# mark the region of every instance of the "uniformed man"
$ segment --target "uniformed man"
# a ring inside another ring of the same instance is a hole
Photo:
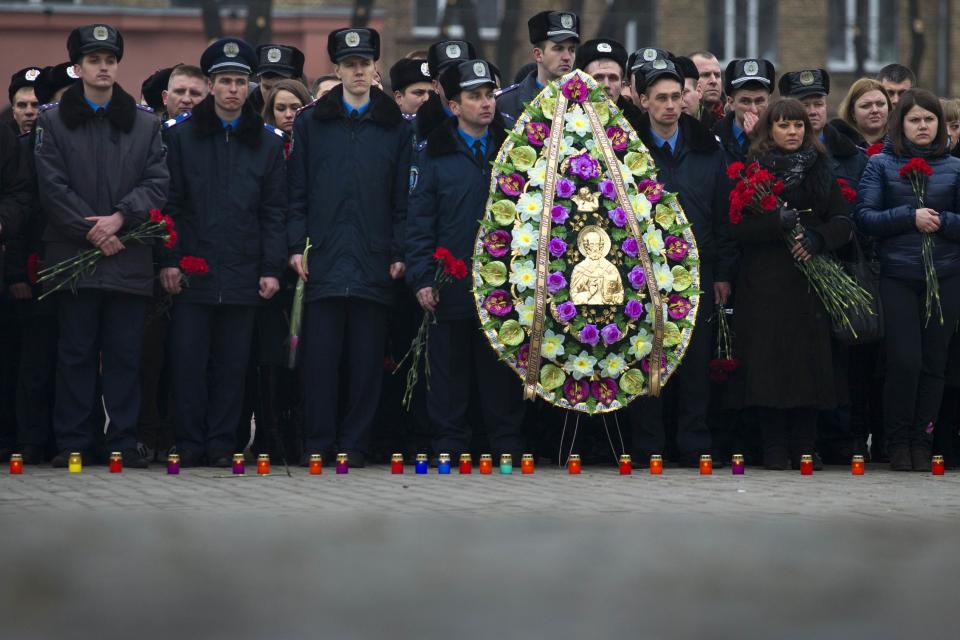
[[[412,143],[410,129],[392,97],[372,87],[375,65],[380,53],[380,33],[370,28],[346,28],[333,31],[328,38],[328,51],[342,85],[300,112],[294,124],[295,147],[290,159],[290,199],[288,228],[291,250],[290,264],[306,282],[305,343],[306,422],[304,464],[310,454],[348,453],[351,465],[364,466],[368,452],[371,430],[380,394],[389,311],[394,292],[393,281],[404,277],[403,244]],[[341,373],[347,407],[339,412]],[[312,245],[308,263],[303,263],[303,251],[308,237]]]
[[[569,73],[574,67],[576,48],[580,41],[580,28],[578,14],[562,11],[543,11],[531,17],[528,22],[529,40],[534,45],[533,57],[537,65],[536,72],[531,72],[522,82],[503,89],[497,96],[497,107],[508,119],[508,123],[521,115],[525,104],[532,100],[548,83]]]
[[[429,99],[432,86],[432,80],[427,59],[407,58],[401,58],[390,68],[390,82],[393,95],[402,113],[409,119],[416,115],[421,105]]]
[[[715,55],[708,51],[696,51],[689,56],[697,68],[698,72],[698,88],[702,97],[699,116],[700,121],[709,128],[713,127],[715,123],[723,118],[725,110],[725,105],[720,63]]]
[[[638,49],[629,55],[627,61],[626,70],[627,76],[626,81],[631,90],[631,99],[635,106],[642,112],[641,97],[643,91],[643,87],[637,88],[635,85],[635,79],[639,71],[644,64],[660,59],[665,60],[669,60],[673,57],[670,52],[659,48],[646,46]]]
[[[165,88],[161,94],[167,118],[175,118],[191,110],[208,96],[210,90],[206,77],[200,68],[192,65],[179,64],[172,69]]]
[[[252,91],[249,98],[256,112],[260,114],[267,98],[275,83],[280,79],[291,78],[303,81],[304,54],[296,47],[280,44],[264,44],[256,48],[256,54],[258,61],[257,79],[259,84],[258,90]]]
[[[39,67],[28,67],[13,74],[8,90],[8,95],[12,109],[15,132],[19,135],[27,134],[32,131],[39,113],[39,104],[35,92],[35,86],[41,72]]]
[[[611,39],[601,38],[588,41],[580,45],[576,52],[575,67],[581,69],[592,77],[603,86],[608,97],[619,107],[633,127],[642,112],[629,100],[621,96],[626,83],[626,67],[628,58],[626,50],[621,43]]]
[[[200,66],[209,79],[210,94],[189,113],[168,126],[166,140],[171,179],[168,211],[177,223],[179,243],[163,255],[160,277],[163,288],[174,297],[171,322],[170,349],[177,430],[177,448],[182,465],[193,466],[205,459],[209,466],[228,467],[232,460],[257,307],[276,293],[286,260],[285,213],[287,202],[283,139],[279,129],[266,125],[247,98],[250,77],[256,70],[257,56],[247,42],[227,37],[211,44],[202,54]],[[206,260],[210,273],[192,276],[185,286],[180,265],[185,255]]]
[[[135,242],[126,247],[118,237],[149,219],[149,212],[165,205],[169,177],[156,121],[148,107],[142,107],[114,81],[124,49],[122,36],[112,25],[93,24],[74,29],[66,43],[75,74],[81,78],[64,93],[61,101],[41,113],[35,133],[35,159],[41,204],[48,219],[44,237],[48,265],[56,264],[94,246],[105,254],[92,272],[80,276],[76,292],[60,293],[58,366],[53,425],[58,452],[53,466],[66,467],[70,451],[89,451],[93,436],[85,424],[94,407],[98,365],[101,372],[104,404],[108,419],[106,441],[111,450],[122,451],[126,467],[146,467],[149,462],[136,451],[134,431],[140,404],[138,366],[146,303],[153,292],[152,246]]]
[[[641,91],[642,107],[646,111],[636,132],[649,150],[656,164],[658,179],[668,191],[676,192],[693,230],[700,258],[700,287],[702,291],[696,319],[697,328],[687,348],[683,363],[662,396],[635,403],[631,413],[634,430],[634,448],[642,460],[653,454],[663,455],[665,446],[664,407],[675,402],[677,406],[677,445],[682,463],[687,466],[697,466],[700,454],[711,454],[712,443],[707,418],[710,390],[708,363],[711,356],[711,332],[704,329],[716,303],[725,304],[729,296],[737,249],[729,237],[728,209],[729,184],[726,177],[722,153],[713,135],[694,117],[683,112],[685,77],[674,62],[662,58],[641,65],[634,83]]]
[[[407,282],[416,293],[421,308],[436,314],[437,323],[431,326],[427,357],[431,374],[427,399],[428,416],[435,431],[433,453],[449,453],[456,459],[462,452],[470,452],[471,432],[468,409],[473,391],[478,392],[483,421],[494,455],[508,453],[516,457],[522,454],[523,401],[512,372],[495,357],[480,329],[467,278],[446,286],[438,298],[433,288],[436,265],[432,255],[437,246],[447,247],[454,256],[468,262],[488,195],[491,163],[506,136],[502,121],[497,115],[491,66],[483,59],[459,62],[445,69],[440,80],[454,116],[436,129],[420,144],[411,174],[411,194],[406,248],[408,261]]]
[[[682,103],[682,112],[695,118],[700,116],[701,95],[699,88],[699,73],[697,67],[690,58],[683,56],[674,56],[671,60],[684,78],[684,83]]]
[[[747,153],[751,143],[751,136],[760,116],[766,108],[775,85],[775,69],[772,63],[764,59],[733,59],[727,66],[724,76],[724,86],[728,106],[732,109],[714,125],[713,132],[719,137],[724,151],[726,163],[743,162],[747,159]]]
[[[35,91],[38,101],[41,106],[59,101],[65,91],[80,79],[72,62],[65,62],[57,65],[43,68],[35,84]]]
[[[141,86],[141,103],[151,108],[159,120],[166,120],[167,116],[163,99],[163,92],[167,86],[173,67],[160,68],[144,80]]]
[[[443,94],[443,89],[439,82],[440,74],[450,65],[461,61],[477,58],[474,46],[469,42],[457,40],[446,40],[434,43],[429,47],[427,56],[428,64],[428,69],[432,79],[432,93],[428,99],[417,112],[415,141],[425,140],[434,129],[453,115]]]

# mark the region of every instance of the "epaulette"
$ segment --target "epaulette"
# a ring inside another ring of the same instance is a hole
[[[518,88],[521,84],[517,83],[502,89],[500,89],[494,92],[494,97],[497,98],[505,94]]]
[[[137,103],[137,104],[134,105],[139,109],[148,113],[152,114],[156,111],[151,107]]]
[[[280,129],[274,126],[264,122],[264,128],[268,131],[276,135],[282,139],[285,137],[284,132]]]
[[[47,103],[45,104],[40,106],[39,109],[42,112],[50,109],[58,105],[59,101],[55,102]]]
[[[190,118],[192,113],[188,111],[182,113],[177,117],[166,120],[163,124],[163,128],[167,129],[176,125]]]
[[[412,114],[402,113],[402,117],[408,122],[412,122],[416,120],[416,114]]]

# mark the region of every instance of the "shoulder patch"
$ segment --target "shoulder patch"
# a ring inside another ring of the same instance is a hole
[[[268,131],[283,139],[285,136],[284,132],[280,129],[274,126],[264,122],[264,128]]]
[[[152,114],[155,112],[153,108],[146,105],[143,105],[138,103],[134,105],[139,109],[148,113]]]
[[[39,109],[42,112],[53,108],[54,107],[58,106],[59,102],[55,102],[47,103],[45,104],[40,106]]]
[[[163,124],[163,128],[167,129],[176,125],[190,118],[192,113],[188,111],[181,114],[175,118],[167,119]]]
[[[509,86],[505,88],[500,89],[494,92],[494,97],[497,98],[501,96],[518,88],[521,85],[519,84],[514,84]]]

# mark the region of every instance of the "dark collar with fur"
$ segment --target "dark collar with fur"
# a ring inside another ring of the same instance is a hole
[[[385,127],[392,127],[406,122],[394,99],[375,87],[371,88],[369,110],[365,113],[376,123]],[[319,120],[329,120],[344,117],[343,98],[343,85],[338,85],[314,103],[313,116]]]
[[[452,117],[447,113],[443,107],[442,100],[438,94],[431,91],[428,100],[421,105],[417,111],[416,126],[418,140],[424,140],[429,139],[429,135],[437,128]]]
[[[94,111],[85,100],[82,82],[76,82],[64,93],[59,103],[58,110],[61,119],[68,129],[74,129],[97,116]],[[124,91],[119,84],[114,84],[111,101],[106,109],[106,118],[113,127],[125,133],[130,133],[135,123],[137,107],[134,98]]]
[[[457,152],[458,122],[457,117],[451,117],[432,130],[427,140],[427,152],[430,157],[437,157]],[[491,145],[488,150],[499,150],[506,138],[505,126],[503,116],[497,111],[489,127],[489,132],[492,136]]]
[[[823,127],[824,143],[834,158],[845,158],[855,156],[861,152],[857,145],[847,136],[843,134],[835,127],[833,123],[828,123]]]
[[[206,137],[217,135],[224,130],[220,119],[216,114],[213,95],[209,95],[194,108],[191,115],[194,133],[198,137]],[[235,131],[236,138],[243,144],[255,149],[259,147],[264,129],[262,119],[247,100],[242,107],[240,120]]]
[[[689,150],[695,153],[712,153],[719,148],[715,136],[698,120],[686,114],[681,114],[678,123],[681,131],[683,143]],[[639,117],[638,135],[649,150],[656,146],[651,133],[650,118],[649,113],[644,113]]]

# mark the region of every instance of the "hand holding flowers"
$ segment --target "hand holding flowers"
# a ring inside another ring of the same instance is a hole
[[[913,189],[917,204],[915,223],[917,228],[921,233],[921,254],[924,270],[926,285],[925,308],[925,321],[928,325],[935,306],[942,326],[944,321],[939,293],[939,283],[935,268],[933,257],[934,240],[932,234],[939,230],[940,222],[938,212],[924,206],[924,201],[926,194],[927,181],[933,172],[932,168],[923,158],[912,158],[899,170],[899,175],[910,183]]]

